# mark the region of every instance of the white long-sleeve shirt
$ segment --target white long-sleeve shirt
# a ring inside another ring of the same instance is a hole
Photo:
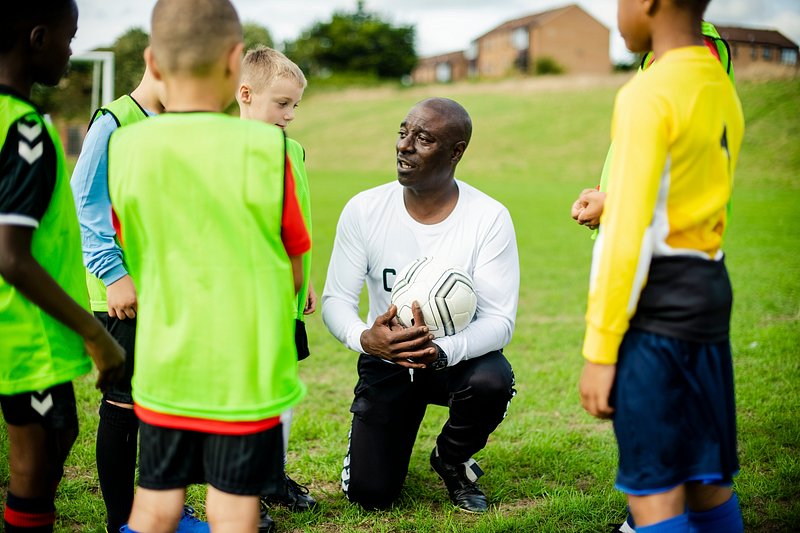
[[[509,213],[503,205],[468,184],[457,180],[459,199],[452,213],[441,223],[426,225],[415,221],[406,210],[403,198],[403,188],[397,181],[359,193],[348,202],[340,217],[322,299],[322,318],[331,333],[352,351],[363,352],[359,337],[390,305],[391,290],[398,272],[410,262],[420,257],[437,257],[460,267],[472,276],[477,297],[477,312],[469,326],[457,334],[436,339],[435,343],[447,354],[449,366],[504,347],[510,342],[514,327],[519,291],[519,262],[514,227]],[[358,315],[359,296],[366,280],[369,299],[369,311],[366,323]]]

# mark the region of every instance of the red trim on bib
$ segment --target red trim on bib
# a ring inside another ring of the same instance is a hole
[[[277,426],[280,422],[280,416],[254,421],[226,421],[188,417],[157,412],[143,407],[138,404],[134,404],[134,411],[140,420],[150,425],[174,429],[224,435],[245,435],[252,434],[267,430]]]

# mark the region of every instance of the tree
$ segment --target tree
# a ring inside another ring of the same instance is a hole
[[[359,1],[355,13],[335,12],[329,22],[317,22],[294,42],[287,43],[286,52],[304,71],[314,76],[318,76],[333,73],[356,73],[372,75],[381,78],[397,78],[410,73],[417,61],[414,43],[415,31],[414,26],[395,26],[383,20],[377,14],[364,11],[364,1]]]
[[[115,97],[129,93],[137,87],[144,73],[145,67],[143,55],[145,49],[149,44],[149,34],[141,28],[130,28],[115,41],[111,48],[105,49],[114,52],[115,56]]]
[[[68,119],[84,121],[88,124],[92,89],[92,67],[90,63],[76,62],[70,64],[69,71],[56,87],[51,87],[35,84],[31,94],[32,100],[48,114]]]
[[[40,86],[35,87],[32,94],[34,101],[47,111],[66,119],[87,120],[91,112],[90,107],[92,88],[92,64],[85,62],[72,62],[68,75],[62,79],[57,88],[51,88]],[[138,86],[145,69],[143,54],[145,49],[149,44],[149,34],[141,28],[130,28],[115,40],[113,46],[95,49],[101,51],[112,51],[115,56],[115,73],[114,77],[115,93],[114,98],[129,93]],[[244,40],[246,49],[261,44],[272,47],[273,43],[269,30],[257,24],[250,22],[243,25]]]
[[[244,50],[247,51],[259,45],[274,47],[273,41],[270,33],[268,29],[253,22],[246,22],[243,24],[244,46]]]

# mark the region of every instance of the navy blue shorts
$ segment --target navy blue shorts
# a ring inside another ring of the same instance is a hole
[[[140,422],[139,486],[153,490],[166,490],[185,487],[189,485],[206,483],[225,493],[240,495],[261,495],[281,494],[285,487],[282,430],[281,425],[257,433],[244,435],[220,435],[160,427]]]
[[[687,482],[730,484],[739,467],[736,446],[736,423],[732,360],[729,342],[701,343],[682,340],[631,328],[626,334],[620,348],[616,380],[610,396],[615,410],[613,421],[619,450],[619,467],[616,483],[618,489],[628,494],[643,495],[663,492]]]

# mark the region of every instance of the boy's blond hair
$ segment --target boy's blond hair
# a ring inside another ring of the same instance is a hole
[[[159,0],[152,11],[151,49],[161,71],[201,76],[207,74],[220,57],[243,39],[242,27],[235,9],[229,0]]]
[[[241,83],[248,86],[252,92],[259,93],[267,89],[278,79],[290,79],[296,81],[304,90],[307,85],[307,81],[301,69],[281,52],[263,45],[259,45],[247,52],[242,62]]]

